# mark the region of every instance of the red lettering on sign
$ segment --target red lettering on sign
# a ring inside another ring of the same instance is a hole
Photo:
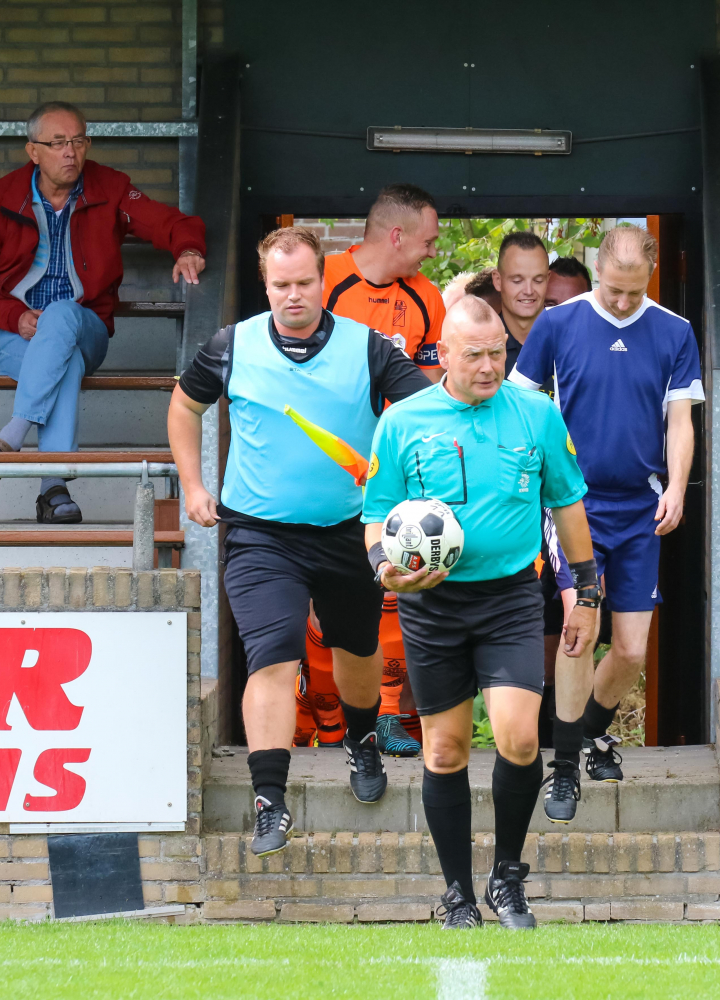
[[[0,629],[0,730],[11,730],[11,726],[7,724],[7,715],[13,694],[17,697],[29,724],[35,730],[73,730],[79,725],[83,710],[70,701],[60,686],[79,677],[87,668],[90,661],[92,646],[89,636],[80,630],[67,628],[15,629]],[[37,655],[34,665],[22,666],[27,653]]]
[[[26,795],[23,808],[28,811],[64,811],[76,808],[83,799],[86,788],[85,779],[73,772],[66,770],[64,765],[68,763],[82,763],[88,761],[91,749],[49,749],[40,754],[35,765],[33,775],[37,781],[57,791],[55,796],[36,796]]]
[[[21,757],[22,751],[19,749],[12,749],[4,748],[0,750],[0,811],[4,811],[7,807],[8,800],[10,795]]]

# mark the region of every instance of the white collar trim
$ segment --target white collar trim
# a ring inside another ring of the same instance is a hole
[[[598,301],[593,290],[581,296],[587,300],[598,315],[616,328],[621,329],[629,327],[642,317],[647,309],[654,304],[645,294],[642,303],[636,312],[629,317],[623,320],[618,319],[602,307]]]

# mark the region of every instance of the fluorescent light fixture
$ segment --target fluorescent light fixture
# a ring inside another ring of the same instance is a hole
[[[422,127],[414,128],[397,126],[393,127],[367,127],[367,149],[374,150],[421,152],[493,153],[544,155],[566,155],[571,153],[573,134],[569,131],[556,131],[525,129],[437,128]]]

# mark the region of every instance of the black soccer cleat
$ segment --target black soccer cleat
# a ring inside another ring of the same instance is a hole
[[[523,881],[529,872],[529,864],[511,861],[502,861],[489,874],[485,896],[486,903],[499,919],[500,926],[506,929],[514,930],[535,928],[536,920],[527,903]]]
[[[569,823],[575,818],[577,803],[581,798],[580,777],[580,770],[571,763],[566,761],[553,760],[547,765],[554,769],[554,773],[545,779],[542,784],[548,786],[544,799],[544,808],[547,818],[554,823]]]
[[[591,780],[610,783],[616,783],[623,780],[624,776],[621,768],[622,756],[613,748],[622,741],[618,738],[607,734],[594,740],[585,737],[583,744],[583,752],[586,756],[586,771]]]
[[[290,814],[284,803],[274,805],[261,795],[255,798],[256,820],[251,849],[255,855],[263,857],[277,853],[285,848],[290,835],[293,829],[293,822]]]
[[[476,905],[465,900],[459,884],[456,880],[441,898],[441,906],[435,910],[436,917],[444,917],[443,929],[471,929],[482,924],[482,917]]]
[[[376,728],[378,745],[380,752],[389,756],[402,757],[417,757],[421,749],[421,744],[407,733],[402,724],[398,715],[379,715]]]
[[[377,743],[377,734],[373,731],[365,736],[362,741],[357,742],[345,737],[344,744],[351,770],[350,779],[350,785],[354,796],[359,802],[370,803],[378,801],[384,795],[387,785],[387,777]]]

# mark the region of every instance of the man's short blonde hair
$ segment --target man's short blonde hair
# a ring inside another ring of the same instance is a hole
[[[475,277],[474,272],[467,271],[458,273],[444,288],[442,295],[446,310],[450,308],[462,297],[466,294],[466,287],[469,281]]]
[[[621,270],[630,270],[645,262],[651,274],[657,261],[658,251],[658,243],[655,237],[645,229],[634,225],[621,225],[613,228],[604,237],[599,248],[597,261],[600,271],[608,262]]]
[[[318,237],[312,230],[301,227],[290,227],[273,230],[258,243],[257,249],[260,267],[263,278],[267,279],[267,259],[270,253],[274,251],[281,253],[291,253],[301,246],[308,246],[314,253],[319,273],[322,279],[324,272],[324,254]]]

